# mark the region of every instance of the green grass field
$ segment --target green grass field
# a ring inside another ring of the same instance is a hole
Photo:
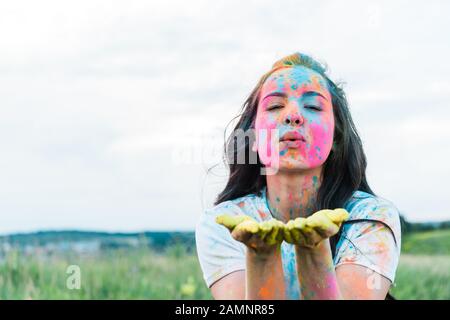
[[[111,250],[92,257],[72,254],[53,256],[36,255],[30,256],[21,255],[14,251],[10,252],[0,264],[0,299],[208,299],[212,298],[204,283],[199,265],[195,254],[186,254],[180,246],[171,248],[164,254],[158,254],[146,248],[131,250]],[[414,234],[404,238],[404,250],[397,273],[396,286],[392,292],[397,299],[450,299],[450,256],[449,252],[450,230]],[[66,286],[66,270],[69,265],[78,265],[81,270],[81,288],[77,290],[69,290]]]
[[[403,253],[414,254],[441,255],[446,255],[450,256],[450,229],[443,229],[445,230],[440,230],[421,232],[408,234],[403,237],[402,251]]]

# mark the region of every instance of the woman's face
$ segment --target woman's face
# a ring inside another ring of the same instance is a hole
[[[257,149],[260,160],[267,167],[275,168],[279,170],[301,170],[319,167],[326,161],[332,147],[334,128],[334,118],[330,94],[325,81],[321,75],[314,71],[302,66],[297,66],[279,69],[270,75],[261,88],[255,124],[256,143],[253,149]]]

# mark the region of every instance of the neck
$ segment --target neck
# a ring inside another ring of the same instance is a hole
[[[291,173],[293,172],[279,171],[276,175],[266,175],[267,189],[267,198],[269,208],[275,218],[286,223],[288,221],[300,217],[307,217],[314,213],[314,208],[319,187],[321,182],[320,179],[321,167],[307,171]]]

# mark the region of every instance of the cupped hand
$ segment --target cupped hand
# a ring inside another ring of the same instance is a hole
[[[344,209],[339,208],[339,209],[332,210],[326,209],[318,211],[306,218],[297,218],[294,220],[290,220],[284,227],[283,232],[284,240],[290,243],[305,247],[313,248],[325,239],[329,238],[337,234],[343,222],[348,219],[349,213]]]
[[[243,243],[257,253],[271,253],[280,245],[284,239],[284,231],[285,226],[283,222],[273,219],[267,221],[259,222],[259,223],[252,218],[246,215],[229,215],[225,214],[216,217],[216,222],[228,228],[231,234],[234,239]]]

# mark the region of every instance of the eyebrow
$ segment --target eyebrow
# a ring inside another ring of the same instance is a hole
[[[307,91],[302,94],[303,97],[314,96],[320,96],[326,100],[329,100],[323,94],[317,91],[313,91],[309,90],[311,91]],[[286,98],[288,97],[286,93],[282,92],[274,92],[267,94],[262,100],[262,101],[267,98],[272,96]]]

